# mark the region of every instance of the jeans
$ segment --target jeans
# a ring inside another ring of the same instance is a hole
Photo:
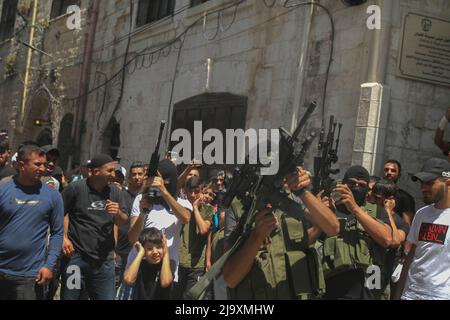
[[[128,256],[128,252],[127,254],[124,254],[116,256],[115,267],[115,281],[116,291],[117,291],[122,283],[123,279],[123,276],[126,269]]]
[[[36,283],[35,278],[13,276],[0,273],[0,300],[37,300],[37,292],[41,288]]]
[[[91,300],[115,300],[115,264],[113,259],[109,259],[104,261],[95,262],[89,261],[77,253],[75,253],[69,258],[65,258],[62,264],[62,269],[61,296],[61,300],[79,300],[87,298],[82,293],[86,291]]]

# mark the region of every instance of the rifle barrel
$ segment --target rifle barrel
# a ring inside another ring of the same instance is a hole
[[[160,126],[160,130],[157,142],[156,149],[157,150],[159,150],[161,141],[162,139],[163,132],[166,124],[166,121],[164,120],[162,120]]]
[[[301,131],[312,114],[317,106],[317,102],[315,101],[313,101],[309,106],[304,115],[300,121],[295,131],[292,136],[293,141],[298,141],[298,137]]]

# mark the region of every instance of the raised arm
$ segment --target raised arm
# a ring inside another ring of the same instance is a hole
[[[166,288],[170,286],[170,285],[173,281],[173,274],[170,265],[170,257],[169,250],[167,244],[167,240],[165,236],[163,236],[164,255],[163,257],[161,269],[160,274],[160,284],[162,288]]]
[[[138,253],[132,262],[129,266],[125,271],[123,280],[127,285],[132,286],[133,286],[137,278],[140,266],[143,260],[145,253],[145,251],[140,242],[136,242],[134,245]]]
[[[200,196],[193,204],[193,209],[195,222],[198,228],[200,235],[205,236],[208,234],[211,228],[211,222],[206,220],[203,218],[199,208],[202,202],[202,198]]]
[[[277,227],[278,223],[276,218],[272,212],[272,209],[267,208],[257,213],[255,220],[256,225],[242,247],[231,256],[224,265],[223,270],[224,279],[228,287],[235,288],[245,277],[250,271],[254,263],[256,255],[263,244],[266,238],[268,238],[273,230]]]
[[[436,130],[435,137],[435,144],[444,152],[448,153],[450,150],[450,143],[444,141],[445,128],[450,120],[450,107],[442,118]]]
[[[349,212],[355,215],[356,219],[360,222],[364,229],[374,241],[382,247],[387,248],[391,245],[392,241],[392,231],[390,226],[375,219],[371,216],[363,209],[357,204],[351,191],[347,185],[338,185],[335,190],[337,190],[341,195],[341,201],[346,207]]]
[[[392,228],[392,242],[390,246],[392,248],[396,248],[400,247],[403,242],[405,241],[406,237],[406,235],[404,231],[397,228],[397,224],[395,223],[394,216],[395,212],[393,210],[395,207],[395,200],[393,199],[389,199],[385,201],[385,208],[389,219],[391,230]]]
[[[313,194],[305,189],[311,185],[311,180],[309,174],[304,169],[299,167],[296,172],[289,175],[286,179],[287,187],[292,191],[305,190],[301,193],[300,197],[307,210],[305,212],[310,221],[318,228],[324,232],[329,236],[333,236],[339,233],[339,223],[334,213],[317,198]]]
[[[180,220],[182,224],[188,224],[191,218],[191,214],[189,210],[180,205],[177,201],[170,193],[166,188],[163,180],[161,176],[150,178],[149,182],[152,187],[159,189],[163,198],[173,211],[176,217]]]

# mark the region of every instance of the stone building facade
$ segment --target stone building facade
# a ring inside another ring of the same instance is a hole
[[[433,142],[434,129],[450,103],[450,86],[401,76],[398,69],[402,43],[404,18],[409,14],[420,14],[433,19],[450,20],[450,3],[445,0],[369,0],[355,6],[346,5],[344,1],[327,0],[317,1],[321,6],[300,5],[301,1],[251,0],[173,0],[155,1],[157,8],[148,6],[149,1],[129,0],[74,0],[81,8],[81,30],[69,30],[66,22],[71,16],[66,14],[50,19],[53,1],[38,1],[38,21],[48,18],[49,22],[38,47],[53,57],[34,52],[32,62],[34,68],[49,65],[49,72],[59,66],[58,80],[53,83],[50,76],[41,80],[35,73],[30,81],[22,127],[20,121],[28,48],[7,40],[0,43],[0,52],[3,58],[0,64],[0,98],[1,110],[0,127],[8,128],[16,145],[24,140],[37,139],[43,129],[51,130],[53,142],[74,153],[65,163],[86,159],[98,152],[107,152],[121,157],[126,166],[133,160],[147,161],[156,139],[160,120],[167,120],[171,129],[182,127],[192,128],[193,121],[203,119],[206,127],[227,128],[274,128],[282,126],[292,131],[310,100],[317,100],[319,105],[309,124],[309,128],[318,128],[333,114],[343,125],[338,167],[345,168],[352,164],[362,164],[374,174],[381,174],[381,164],[388,158],[396,158],[405,166],[401,185],[417,196],[420,190],[408,179],[429,156],[443,156]],[[17,75],[4,80],[5,56],[18,51],[15,65]],[[33,121],[41,111],[36,105],[55,105],[46,110],[50,124],[48,128],[35,127]],[[379,9],[381,29],[371,29],[368,24],[374,16],[373,8]],[[48,104],[40,95],[48,90],[57,102]],[[29,31],[25,30],[19,37],[28,44]],[[19,4],[27,2],[31,8],[35,0],[18,0]],[[165,148],[169,145],[170,131],[165,136]],[[307,157],[307,166],[311,166],[313,153]],[[333,47],[332,62],[327,73],[331,49]],[[18,15],[15,30],[20,27],[21,19]],[[328,85],[323,109],[325,81]],[[334,28],[333,33],[328,12],[332,17]]]

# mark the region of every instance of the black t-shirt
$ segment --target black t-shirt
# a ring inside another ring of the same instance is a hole
[[[124,255],[128,255],[133,245],[128,241],[128,232],[130,224],[130,220],[125,224],[119,225],[118,230],[118,239],[116,249],[116,253],[122,256]],[[126,212],[129,218],[130,216],[134,200],[136,196],[129,192],[128,190],[122,189],[121,192],[125,202],[126,208]]]
[[[398,189],[398,190],[395,196],[396,206],[394,210],[401,218],[404,212],[410,212],[415,215],[415,201],[414,199],[409,193],[402,189]]]
[[[162,288],[160,285],[160,273],[162,262],[156,265],[152,264],[148,264],[147,262],[143,261],[140,266],[134,288],[133,300],[169,300],[170,296],[170,286],[167,288]]]
[[[0,180],[2,180],[4,178],[16,175],[17,173],[17,171],[13,168],[7,165],[3,167],[0,167]]]
[[[81,254],[84,258],[96,261],[103,261],[111,257],[115,247],[114,230],[114,218],[106,212],[105,207],[107,199],[119,203],[121,210],[126,212],[126,205],[120,190],[116,186],[112,184],[99,193],[89,186],[87,180],[81,180],[72,183],[63,191],[62,195],[65,209],[65,213],[69,215],[69,224],[68,237],[72,242],[77,252]]]
[[[365,287],[365,275],[363,269],[353,269],[335,275],[326,279],[326,299],[353,300],[372,300],[374,297],[371,291]],[[390,225],[387,213],[383,207],[379,206],[378,205],[376,218],[385,224]],[[336,216],[340,218],[357,219],[354,215],[349,214],[338,211],[336,211]],[[346,227],[341,224],[340,231],[341,236]],[[380,250],[384,249],[380,246]]]

